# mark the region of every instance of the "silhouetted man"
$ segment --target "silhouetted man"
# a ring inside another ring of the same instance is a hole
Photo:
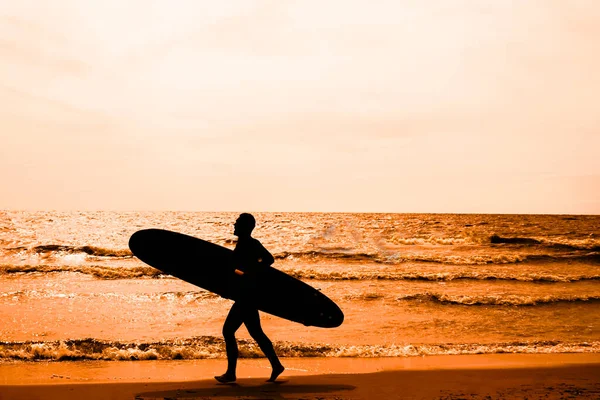
[[[274,261],[273,257],[258,240],[251,237],[251,233],[255,226],[255,218],[250,214],[244,213],[239,216],[234,225],[234,235],[239,236],[234,252],[235,272],[243,278],[240,296],[231,309],[225,321],[223,328],[223,335],[225,340],[228,363],[227,371],[223,375],[215,376],[216,380],[222,383],[228,383],[236,381],[236,370],[238,354],[238,349],[235,334],[243,322],[251,336],[257,343],[271,364],[272,372],[268,382],[273,382],[285,369],[279,360],[274,350],[272,343],[263,331],[260,322],[259,312],[253,304],[253,291],[256,287],[256,279],[260,279],[259,274],[261,270],[271,265]]]

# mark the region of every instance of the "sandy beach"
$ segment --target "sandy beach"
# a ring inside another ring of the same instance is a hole
[[[7,363],[0,366],[0,399],[209,399],[379,399],[568,399],[600,399],[600,354],[497,354],[495,355],[441,356],[407,358],[339,359],[328,358],[284,359],[287,370],[277,384],[264,383],[269,371],[266,359],[241,360],[238,375],[238,382],[234,385],[219,385],[211,378],[224,368],[224,360],[120,362]]]

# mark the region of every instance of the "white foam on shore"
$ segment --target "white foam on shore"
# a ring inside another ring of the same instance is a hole
[[[195,338],[147,343],[105,341],[93,339],[52,341],[48,342],[0,342],[0,360],[49,361],[66,361],[89,360],[117,361],[203,359],[226,358],[224,344],[221,338],[204,336]],[[277,353],[282,357],[322,357],[345,358],[401,357],[441,355],[459,355],[509,353],[518,354],[600,353],[600,341],[574,343],[554,341],[529,342],[442,344],[352,345],[336,345],[313,343],[281,342],[274,343]],[[240,358],[263,358],[263,354],[254,341],[241,339],[239,342]]]

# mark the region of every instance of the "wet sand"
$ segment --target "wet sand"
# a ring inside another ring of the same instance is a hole
[[[559,399],[563,398],[600,399],[600,354],[509,354],[358,359],[326,358],[282,359],[287,368],[277,384],[264,382],[270,371],[265,359],[241,360],[238,372],[238,382],[234,385],[219,385],[211,377],[224,371],[226,360],[175,361],[8,363],[0,365],[0,399],[200,399],[214,398],[225,399],[430,399],[516,399],[530,398]]]

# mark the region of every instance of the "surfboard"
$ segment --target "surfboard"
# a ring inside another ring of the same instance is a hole
[[[129,241],[129,247],[134,255],[147,264],[165,273],[217,294],[222,297],[236,301],[240,296],[241,289],[246,283],[245,278],[236,274],[233,262],[233,251],[222,246],[191,236],[171,231],[159,229],[147,229],[134,232]],[[344,319],[344,314],[338,306],[324,294],[307,284],[287,274],[272,267],[267,267],[257,278],[252,288],[252,304],[261,311],[308,326],[331,328],[340,326]]]

